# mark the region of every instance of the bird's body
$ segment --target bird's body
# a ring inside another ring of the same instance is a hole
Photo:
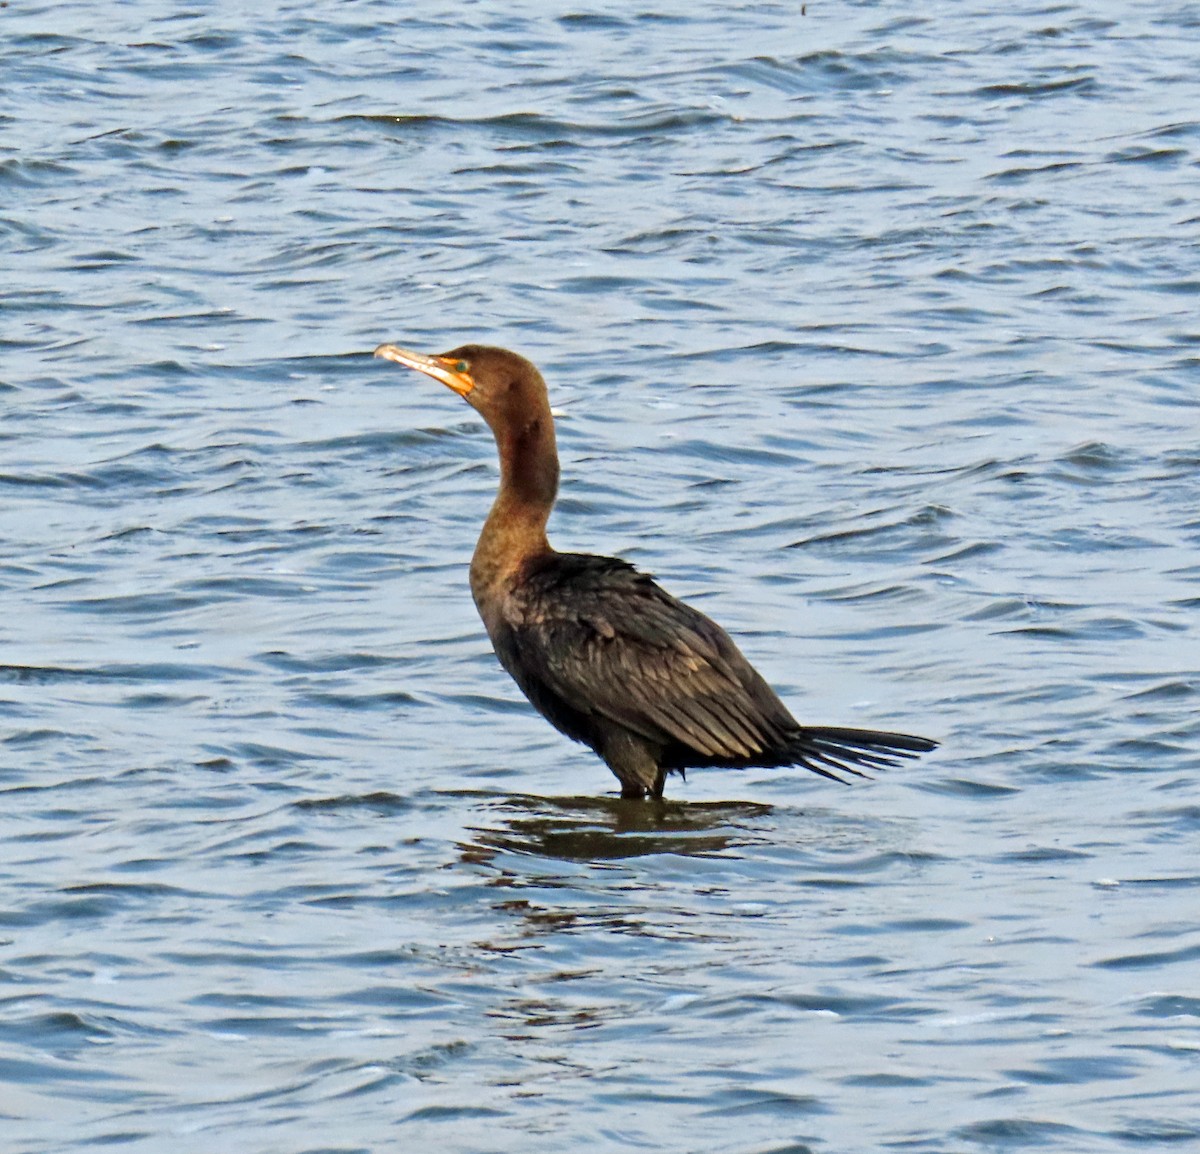
[[[667,773],[705,766],[737,767],[799,765],[839,781],[836,769],[862,776],[861,768],[881,768],[935,747],[935,741],[903,734],[801,725],[718,624],[674,597],[625,561],[596,555],[558,552],[550,546],[544,529],[557,492],[558,460],[545,382],[532,363],[506,350],[468,345],[433,358],[384,344],[375,353],[440,379],[475,407],[492,428],[500,455],[501,485],[471,561],[471,590],[498,658],[536,709],[564,734],[591,747],[619,778],[623,797],[661,797]]]

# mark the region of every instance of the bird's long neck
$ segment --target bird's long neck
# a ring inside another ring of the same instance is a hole
[[[518,426],[497,428],[495,433],[500,465],[499,490],[479,538],[471,564],[471,588],[486,622],[485,602],[494,601],[526,562],[551,552],[546,533],[546,526],[557,494],[559,467],[553,422],[548,404]]]

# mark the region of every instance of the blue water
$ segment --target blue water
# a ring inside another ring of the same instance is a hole
[[[435,1150],[462,1152],[1122,1151],[1200,1145],[1200,645],[1200,139],[1197,4],[869,4],[515,5],[267,4],[248,14],[139,1],[118,5],[11,3],[0,12],[0,1126],[5,1154]],[[551,537],[562,547],[626,555],[722,622],[803,720],[909,729],[944,741],[931,758],[849,789],[799,771],[693,772],[662,809],[620,803],[606,767],[537,718],[495,664],[466,589],[466,564],[497,478],[487,429],[447,390],[368,355],[384,339],[433,352],[473,339],[516,347],[544,368],[559,417],[564,486]]]

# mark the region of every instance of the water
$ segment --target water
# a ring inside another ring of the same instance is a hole
[[[116,6],[11,4],[0,12],[0,226],[4,240],[0,452],[0,1107],[6,1151],[517,1151],[1120,1151],[1200,1142],[1199,789],[1200,430],[1197,5],[844,5],[508,5],[283,4],[197,12],[147,1]],[[385,338],[433,351],[475,338],[517,347],[545,367],[560,419],[565,492],[551,529],[559,545],[627,555],[724,623],[803,720],[908,728],[945,741],[934,757],[850,790],[797,771],[694,772],[662,809],[618,803],[609,771],[536,718],[494,664],[466,590],[466,562],[495,483],[494,450],[478,419],[443,388],[365,354]]]

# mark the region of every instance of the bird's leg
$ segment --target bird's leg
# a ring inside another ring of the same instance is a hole
[[[626,730],[615,727],[606,734],[602,749],[598,751],[621,783],[623,798],[643,798],[648,794],[661,798],[665,774],[658,764],[658,750],[642,738]]]

